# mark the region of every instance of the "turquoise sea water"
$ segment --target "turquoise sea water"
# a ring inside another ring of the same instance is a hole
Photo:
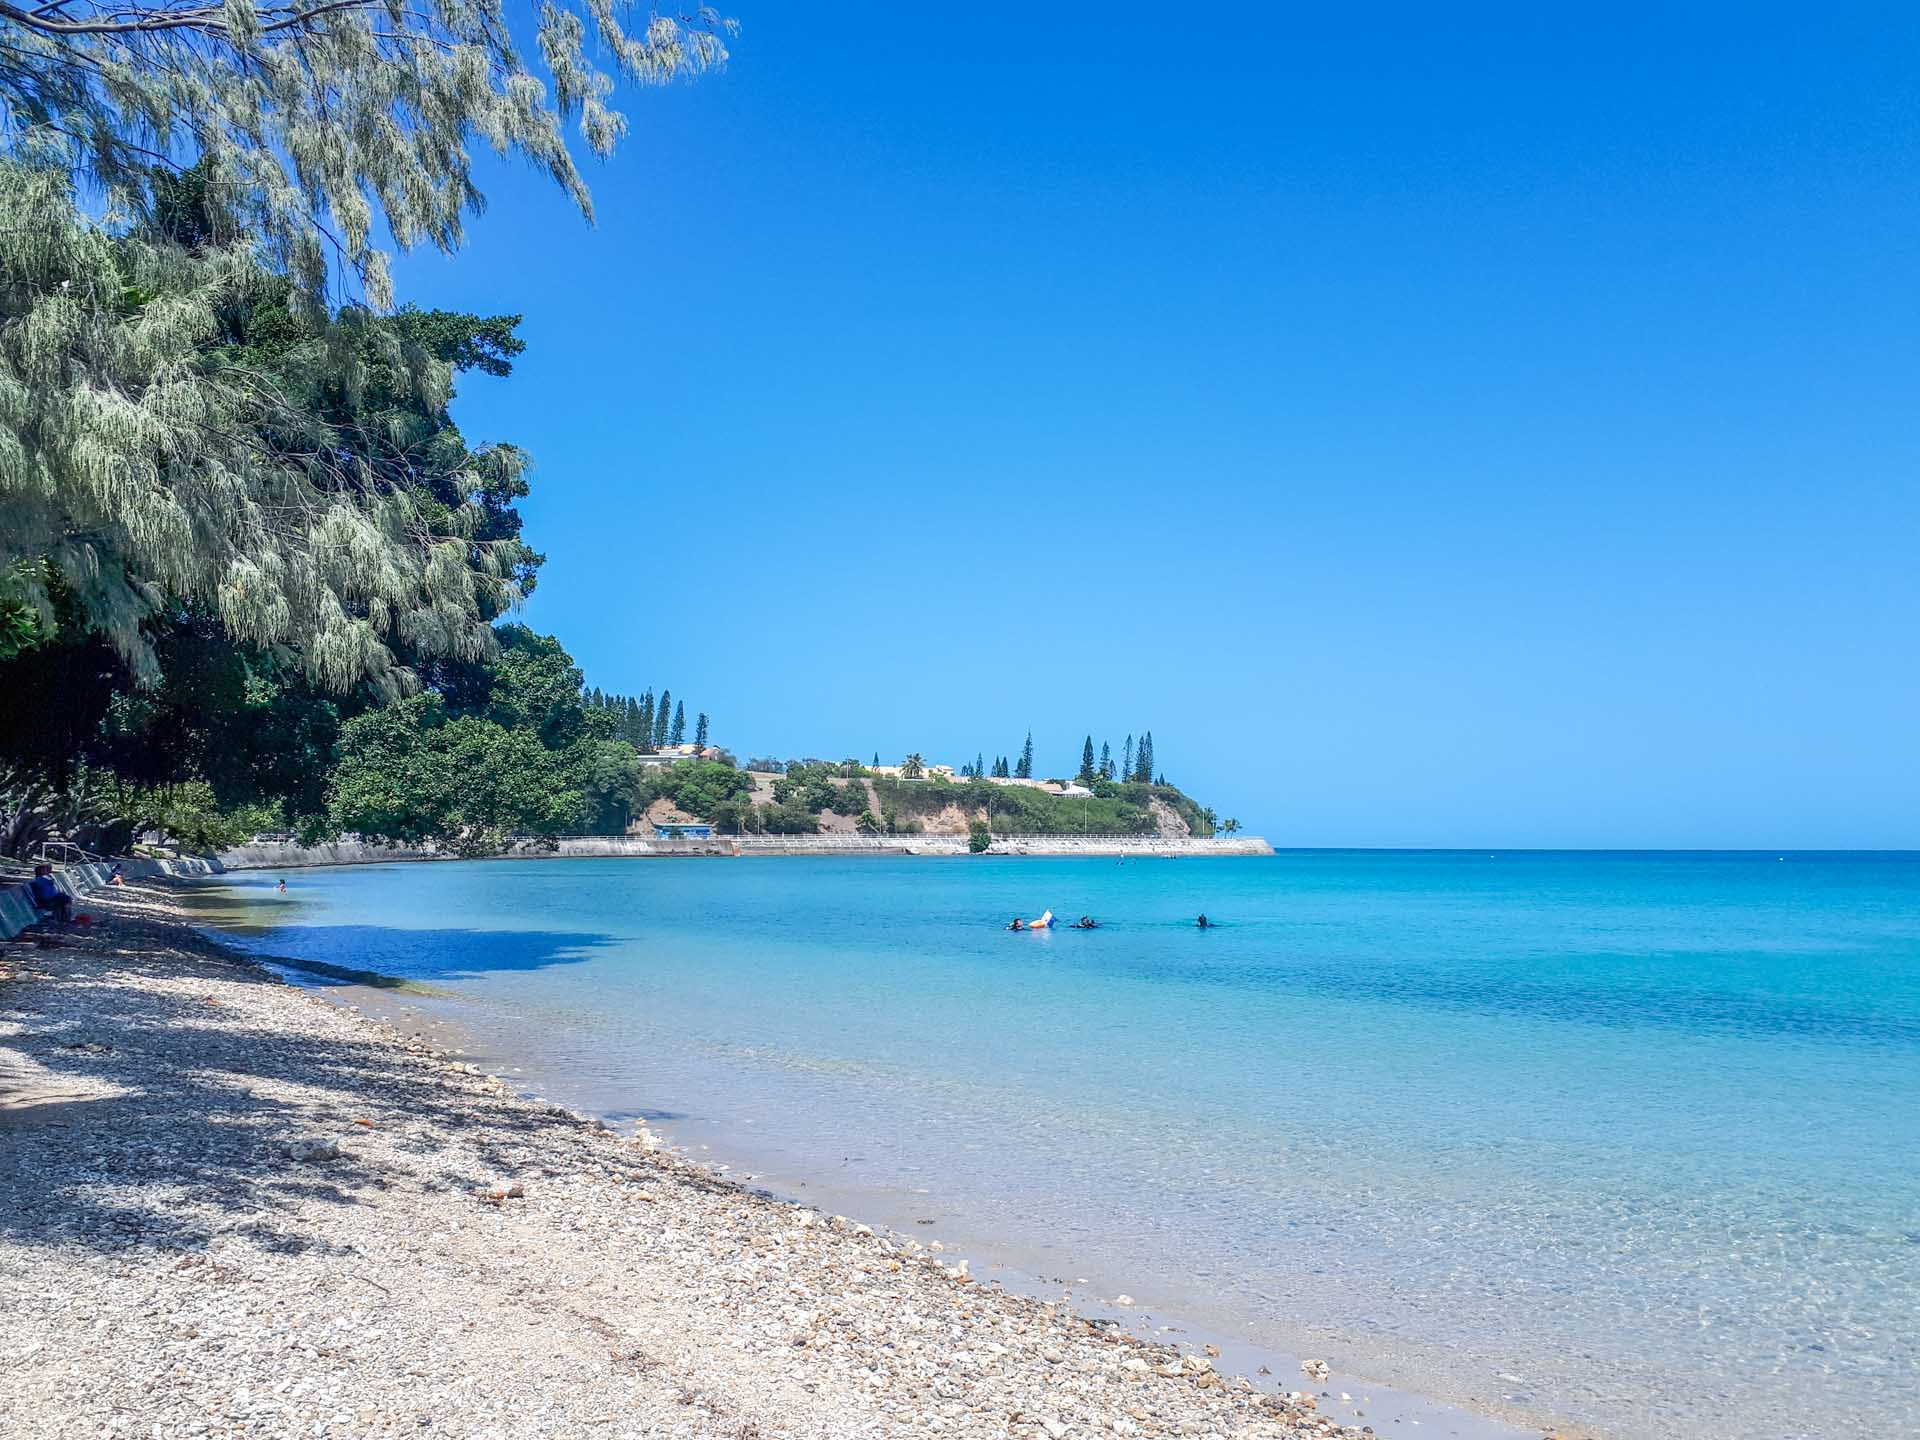
[[[934,1217],[921,1237],[997,1238],[1038,1275],[1079,1280],[1277,1347],[1329,1353],[1340,1368],[1436,1394],[1498,1401],[1621,1436],[1833,1436],[1920,1430],[1920,855],[1301,852],[1247,860],[823,859],[491,862],[295,872],[283,897],[268,874],[232,876],[260,949],[437,981],[489,1057],[556,1099],[618,1117],[644,1115],[719,1156],[883,1218]],[[1000,926],[1045,908],[1102,919],[1099,931],[1012,935]]]

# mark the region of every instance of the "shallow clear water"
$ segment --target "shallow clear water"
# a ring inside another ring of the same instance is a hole
[[[1920,1431],[1920,856],[1307,852],[1247,860],[784,859],[666,862],[577,860],[395,866],[295,873],[284,897],[268,875],[234,875],[265,950],[431,980],[458,991],[462,1022],[552,1098],[614,1115],[646,1114],[752,1168],[938,1221],[921,1235],[999,1235],[1041,1275],[1084,1276],[1260,1342],[1330,1351],[1337,1365],[1436,1394],[1499,1401],[1621,1435],[1778,1436]],[[1094,933],[1008,934],[1000,925],[1043,908],[1104,921]]]

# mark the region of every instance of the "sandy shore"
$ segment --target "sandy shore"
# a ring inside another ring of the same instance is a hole
[[[757,1194],[573,1114],[521,1098],[451,1055],[336,1007],[191,932],[157,884],[85,902],[105,923],[0,948],[0,1433],[10,1437],[251,1435],[677,1436],[1087,1435],[1300,1437],[1345,1434],[1302,1394],[1271,1396],[1216,1371],[1205,1355],[1162,1348],[969,1278],[934,1248]]]

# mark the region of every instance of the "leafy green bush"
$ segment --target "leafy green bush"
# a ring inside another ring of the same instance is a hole
[[[812,834],[818,832],[818,822],[813,812],[797,802],[791,802],[760,807],[756,813],[761,833],[781,835]]]
[[[689,815],[712,819],[717,807],[727,800],[743,797],[751,792],[752,782],[746,773],[716,761],[690,760],[655,769],[645,781],[647,799],[664,798]]]
[[[586,799],[579,770],[586,757],[575,750],[559,756],[544,747],[532,729],[508,729],[474,714],[448,719],[441,697],[430,692],[360,715],[341,728],[341,756],[329,788],[328,819],[335,830],[410,843],[433,839],[471,855],[498,852],[514,836],[550,837],[579,829],[585,819]]]

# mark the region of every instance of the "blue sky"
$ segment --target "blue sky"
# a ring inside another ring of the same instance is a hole
[[[471,439],[513,439],[536,456],[529,537],[551,557],[526,620],[560,636],[604,689],[674,688],[744,754],[1013,754],[1030,726],[1045,773],[1071,770],[1081,743],[1151,728],[1167,775],[1281,845],[1920,846],[1916,433],[1920,256],[1920,13],[1898,7],[1368,8],[1072,6],[1001,12],[742,4],[731,66],[695,84],[629,96],[632,136],[613,162],[592,167],[597,226],[523,167],[488,167],[489,209],[456,259],[418,254],[397,267],[403,299],[525,317],[528,352],[509,381],[466,377],[457,411]]]

